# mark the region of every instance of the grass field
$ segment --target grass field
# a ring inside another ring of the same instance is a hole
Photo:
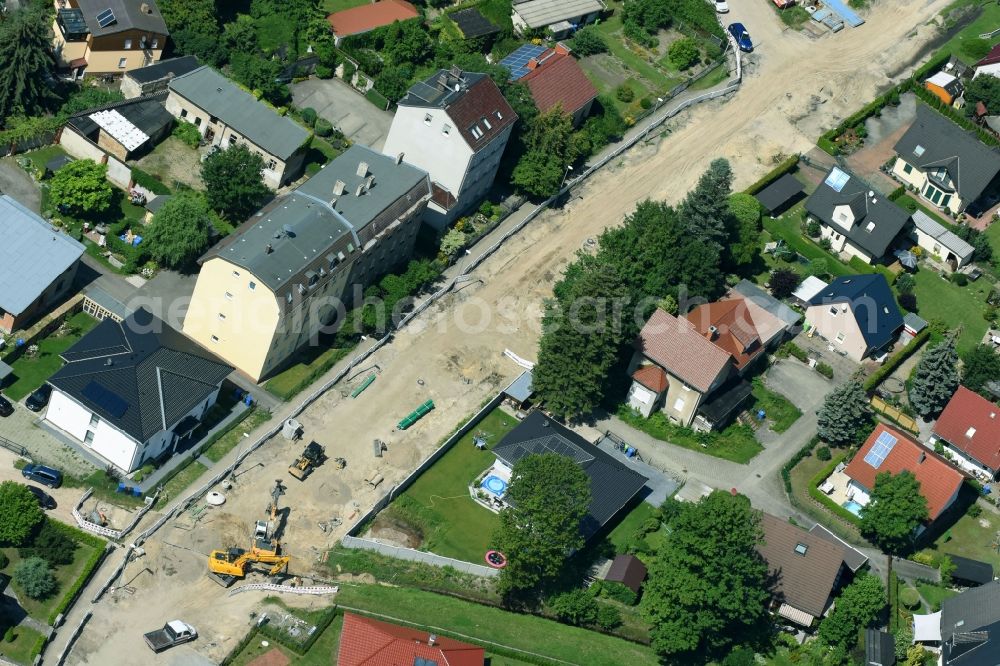
[[[809,260],[822,259],[826,261],[829,273],[836,277],[854,274],[854,270],[802,234],[800,227],[804,208],[801,204],[796,206],[777,219],[771,219],[765,216],[763,223],[765,229],[773,240],[783,240],[792,249]],[[803,267],[799,266],[797,270],[801,272]]]
[[[69,325],[75,332],[57,337],[51,335],[37,343],[39,351],[33,358],[23,355],[12,364],[16,380],[4,389],[7,397],[18,402],[40,386],[63,365],[60,355],[72,346],[86,333],[97,325],[98,321],[86,313],[80,312],[67,319]]]
[[[272,394],[285,401],[289,400],[309,385],[311,379],[317,378],[350,353],[353,348],[330,347],[318,353],[314,347],[308,347],[301,352],[300,360],[267,381],[264,387]]]
[[[861,543],[861,537],[856,527],[835,516],[815,502],[809,495],[808,488],[812,478],[820,472],[830,462],[820,460],[815,454],[809,454],[790,471],[793,503],[804,512],[844,539],[856,543]],[[838,452],[834,450],[832,455],[837,456]]]
[[[84,571],[87,561],[95,552],[94,546],[78,541],[73,560],[70,564],[57,566],[53,570],[58,586],[54,594],[47,598],[39,600],[30,598],[22,591],[18,591],[17,596],[23,609],[32,617],[46,624],[51,612],[62,600],[63,596]],[[16,566],[22,559],[18,553],[17,548],[3,548],[3,552],[9,559],[9,565],[2,571],[8,575],[12,575]],[[17,584],[12,582],[14,589],[18,588]]]
[[[893,201],[898,205],[911,213],[919,210],[952,231],[956,230],[956,225],[928,207],[914,197],[909,194],[904,194]]]
[[[494,462],[495,458],[489,452],[476,449],[472,439],[478,435],[485,435],[488,449],[494,447],[517,423],[517,419],[500,409],[496,409],[485,417],[473,430],[462,438],[432,466],[428,469],[397,499],[384,512],[387,518],[402,521],[419,529],[423,534],[423,549],[445,556],[476,563],[481,562],[498,521],[497,515],[479,505],[469,496],[468,485]]]
[[[941,15],[945,16],[955,10],[972,5],[978,5],[982,7],[982,12],[975,20],[960,31],[941,48],[938,53],[947,53],[955,55],[967,62],[975,62],[984,56],[982,48],[987,48],[997,40],[988,40],[984,45],[978,35],[1000,28],[1000,6],[992,2],[983,2],[979,0],[959,0],[947,8]]]
[[[956,596],[957,592],[937,585],[919,582],[916,586],[919,593],[930,607],[930,612],[935,612],[940,609],[941,602],[951,597]]]
[[[755,402],[754,409],[765,409],[766,417],[771,423],[770,428],[777,433],[783,433],[802,415],[801,411],[784,396],[768,388],[759,377],[753,379],[753,395]]]
[[[27,664],[32,662],[34,649],[43,635],[30,627],[20,626],[13,629],[14,640],[11,642],[4,640],[0,642],[0,654],[8,659],[21,664]]]
[[[1000,527],[1000,517],[989,511],[984,511],[977,519],[965,514],[951,528],[946,531],[929,547],[921,551],[931,554],[938,552],[957,555],[990,563],[996,570],[1000,569],[1000,553],[993,545]]]
[[[276,649],[297,666],[329,666],[335,663],[338,652],[340,636],[343,623],[343,616],[339,614],[323,632],[310,649],[303,656],[270,640],[267,647],[262,647],[261,642],[268,639],[260,634],[252,641],[230,662],[230,666],[245,666],[262,655]]]
[[[939,274],[927,268],[923,268],[914,275],[916,282],[914,293],[917,299],[918,314],[928,322],[939,318],[951,329],[961,326],[962,331],[957,341],[956,346],[960,355],[964,354],[979,344],[987,330],[988,324],[984,317],[986,298],[991,288],[989,280],[984,278],[963,287],[941,278]]]
[[[47,162],[52,159],[59,156],[67,156],[67,153],[58,145],[51,145],[24,154],[23,157],[29,160],[35,169],[44,169]]]
[[[721,431],[705,433],[701,433],[672,424],[662,412],[655,412],[648,418],[644,418],[626,405],[622,405],[616,415],[623,421],[655,438],[671,444],[745,465],[764,449],[747,426],[734,423]]]
[[[203,455],[214,462],[219,461],[242,441],[244,432],[251,432],[271,418],[271,412],[261,409],[255,409],[252,413],[234,427],[206,449]]]
[[[205,465],[195,460],[192,461],[171,478],[164,486],[164,490],[157,501],[157,507],[161,508],[171,501],[183,495],[190,485],[208,469]]]
[[[370,0],[322,0],[319,4],[321,10],[327,13],[332,13],[367,4],[370,4]]]
[[[651,648],[617,638],[533,616],[513,613],[492,607],[479,605],[463,600],[413,589],[370,585],[342,585],[336,601],[345,608],[356,608],[381,613],[422,626],[426,631],[439,628],[463,634],[474,641],[487,641],[535,653],[544,657],[591,666],[617,666],[621,664],[632,666],[651,666],[659,663]],[[519,662],[493,659],[492,666],[515,666]]]

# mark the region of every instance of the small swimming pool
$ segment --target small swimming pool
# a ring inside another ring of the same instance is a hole
[[[481,486],[495,495],[501,497],[505,493],[508,483],[496,475],[489,475],[481,482]]]
[[[863,507],[862,505],[852,500],[849,500],[840,505],[855,515],[860,517],[860,512]]]

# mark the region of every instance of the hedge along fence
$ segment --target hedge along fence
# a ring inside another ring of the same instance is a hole
[[[47,619],[48,624],[56,626],[56,620],[68,610],[81,594],[83,589],[90,580],[103,560],[113,548],[111,544],[98,537],[54,520],[49,520],[50,524],[68,537],[76,541],[94,547],[95,551],[86,562],[81,574],[67,591],[58,605],[54,607]]]
[[[865,380],[863,384],[864,390],[870,394],[908,358],[914,354],[929,338],[931,334],[930,328],[925,328],[908,344],[891,357],[874,373]]]
[[[154,176],[136,167],[132,167],[131,174],[131,178],[134,184],[140,186],[156,195],[167,195],[171,194],[171,190],[167,186]]]
[[[820,441],[820,437],[816,435],[793,455],[789,461],[782,467],[781,474],[786,493],[790,497],[793,491],[790,474],[793,468],[799,463],[811,454],[812,451]]]
[[[787,173],[791,172],[797,167],[800,160],[800,154],[795,154],[780,162],[780,164],[767,174],[744,190],[745,194],[755,195]]]
[[[847,451],[832,458],[830,462],[809,480],[808,492],[811,498],[836,516],[856,527],[860,527],[860,518],[836,503],[818,489],[819,484],[833,472],[836,467],[850,455],[852,451]]]

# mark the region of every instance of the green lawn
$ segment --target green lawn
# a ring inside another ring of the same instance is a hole
[[[660,663],[649,647],[584,629],[573,627],[535,616],[518,614],[420,590],[374,585],[342,585],[336,601],[346,608],[356,608],[384,614],[423,626],[428,631],[437,627],[460,633],[480,641],[488,641],[572,663],[593,666],[617,666],[621,664],[632,666],[654,665]],[[518,662],[493,660],[494,666]]]
[[[941,15],[945,15],[955,9],[973,4],[982,6],[982,12],[974,21],[964,28],[948,41],[938,52],[939,54],[948,53],[958,56],[966,62],[974,62],[980,59],[983,54],[977,51],[978,34],[989,32],[1000,27],[1000,7],[995,3],[976,0],[959,0],[947,8]],[[996,42],[996,37],[988,41],[992,44]]]
[[[640,502],[630,511],[608,535],[608,540],[614,545],[616,553],[622,553],[626,551],[631,535],[649,519],[656,517],[657,509],[647,502]]]
[[[938,319],[942,320],[948,328],[963,327],[956,344],[959,355],[963,355],[978,345],[987,330],[988,324],[984,317],[986,299],[991,287],[989,280],[984,278],[962,287],[942,278],[939,274],[927,268],[922,268],[914,275],[916,282],[914,293],[917,299],[918,314],[927,321]]]
[[[904,194],[893,201],[898,205],[912,214],[918,210],[922,211],[927,215],[947,228],[954,231],[956,227],[953,221],[944,218],[937,212],[931,209],[914,197],[909,194]]]
[[[206,466],[197,460],[193,460],[170,479],[164,486],[164,490],[160,495],[157,501],[157,508],[161,508],[169,502],[181,497],[192,483],[208,470]]]
[[[941,603],[946,599],[956,596],[957,592],[941,586],[918,582],[916,586],[919,593],[930,607],[931,612],[935,612],[940,609]]]
[[[994,262],[1000,262],[1000,222],[993,222],[984,233],[989,238],[991,246],[993,248]]]
[[[319,4],[321,10],[328,14],[363,5],[370,4],[370,0],[322,0]]]
[[[51,145],[40,149],[26,153],[22,156],[30,161],[32,165],[35,169],[44,169],[47,162],[52,159],[59,156],[65,156],[68,154],[58,145]]]
[[[843,539],[855,544],[863,543],[856,527],[837,517],[814,501],[810,496],[808,490],[812,480],[830,461],[822,461],[815,455],[815,451],[803,459],[791,470],[790,477],[792,488],[791,498],[794,505],[811,517],[822,524]],[[834,457],[839,455],[839,451],[833,448],[832,452]]]
[[[683,80],[683,76],[679,75],[670,76],[660,68],[656,67],[643,57],[632,50],[626,42],[623,34],[620,13],[616,13],[597,25],[597,29],[605,38],[609,52],[630,70],[635,72],[652,84],[654,91],[659,94],[669,91]]]
[[[230,666],[244,666],[262,655],[275,649],[282,653],[296,666],[329,666],[335,663],[339,647],[339,642],[343,621],[343,616],[339,614],[323,632],[306,654],[300,655],[278,644],[274,641],[269,641],[269,647],[262,647],[261,642],[268,639],[259,633],[233,660],[229,662]]]
[[[14,628],[13,633],[15,639],[12,643],[5,640],[0,641],[0,655],[4,656],[13,661],[24,664],[32,663],[35,646],[39,644],[42,634],[26,626],[22,626]]]
[[[53,334],[37,343],[40,351],[33,357],[23,355],[12,364],[16,380],[3,390],[10,399],[17,401],[21,400],[40,386],[63,365],[60,355],[72,346],[87,332],[96,326],[98,322],[88,314],[80,312],[67,319],[73,333],[57,337]]]
[[[310,383],[323,374],[351,352],[353,348],[345,348],[331,347],[316,353],[318,348],[310,346],[303,350],[300,360],[267,381],[264,387],[272,394],[285,401],[289,400],[311,384]]]
[[[626,405],[622,405],[616,415],[626,423],[650,435],[667,443],[739,463],[746,464],[763,450],[749,427],[735,423],[718,432],[701,433],[672,424],[662,412],[657,411],[648,418],[644,418]]]
[[[312,176],[319,171],[322,167],[340,154],[340,152],[324,139],[317,136],[313,136],[305,161],[305,171],[307,175]]]
[[[68,475],[64,475],[63,486],[84,489],[89,488],[93,490],[92,496],[97,499],[129,509],[134,509],[142,506],[145,500],[141,497],[137,498],[132,496],[117,492],[119,480],[108,477],[104,469],[94,471],[85,477],[75,477]]]
[[[803,235],[801,229],[802,214],[804,209],[804,205],[798,204],[779,218],[773,220],[765,216],[763,223],[765,229],[770,235],[773,240],[784,240],[789,247],[808,259],[822,259],[826,261],[828,270],[834,277],[856,274],[856,271]],[[800,264],[797,269],[801,272],[803,268]]]
[[[996,570],[1000,570],[1000,553],[993,545],[1000,529],[1000,517],[989,511],[984,510],[978,518],[973,518],[967,514],[962,516],[951,528],[946,531],[930,546],[921,551],[932,556],[936,553],[953,554],[990,563]],[[985,521],[987,527],[983,527],[980,521]]]
[[[802,415],[801,411],[784,396],[768,388],[760,378],[753,378],[753,396],[755,400],[755,409],[765,409],[766,417],[771,423],[771,429],[777,433],[783,433]]]
[[[496,445],[517,423],[517,419],[498,408],[489,414],[469,433],[463,437],[386,509],[385,516],[414,526],[424,534],[421,548],[440,555],[476,563],[481,563],[498,522],[498,516],[476,503],[469,495],[468,486],[494,462],[495,458],[487,451],[476,449],[473,443],[474,436],[485,436],[488,449]]]
[[[70,564],[57,566],[53,570],[58,586],[56,592],[48,598],[39,600],[32,599],[21,591],[16,592],[22,608],[32,617],[44,623],[48,623],[50,614],[60,603],[64,595],[83,572],[88,561],[95,551],[95,547],[89,544],[78,541],[73,560]],[[16,548],[3,548],[2,552],[9,558],[9,565],[2,570],[5,574],[12,576],[16,565],[22,560]],[[18,587],[16,583],[10,582],[16,591]]]
[[[218,462],[242,441],[244,432],[249,433],[270,419],[272,414],[268,411],[259,408],[254,410],[244,420],[236,424],[230,431],[223,435],[204,451],[203,455],[214,462]]]

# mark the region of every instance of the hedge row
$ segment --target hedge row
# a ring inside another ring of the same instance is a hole
[[[808,492],[811,497],[832,513],[837,516],[856,526],[860,526],[860,521],[858,517],[843,507],[834,502],[826,495],[820,491],[818,487],[821,482],[828,477],[841,462],[851,453],[848,451],[832,458],[830,462],[815,475],[809,482]]]
[[[747,194],[754,195],[762,190],[785,174],[791,171],[797,166],[800,159],[800,155],[796,154],[787,158],[771,171],[743,191]]]
[[[925,328],[909,343],[891,357],[874,373],[865,380],[863,387],[868,394],[872,393],[877,386],[881,384],[884,380],[908,358],[914,353],[929,339],[931,332],[930,328]]]
[[[792,469],[800,462],[811,454],[812,451],[821,439],[816,435],[793,455],[787,463],[781,468],[781,475],[786,492],[790,497],[793,491],[790,474]]]
[[[144,188],[157,195],[168,195],[171,193],[170,189],[159,180],[152,175],[142,170],[137,167],[133,167],[131,173],[131,178],[134,183]]]
[[[67,611],[79,597],[83,589],[90,580],[100,564],[110,551],[107,543],[102,542],[101,547],[96,550],[87,561],[81,574],[65,594],[60,602],[50,613],[46,622],[50,625],[54,625],[56,618]]]

